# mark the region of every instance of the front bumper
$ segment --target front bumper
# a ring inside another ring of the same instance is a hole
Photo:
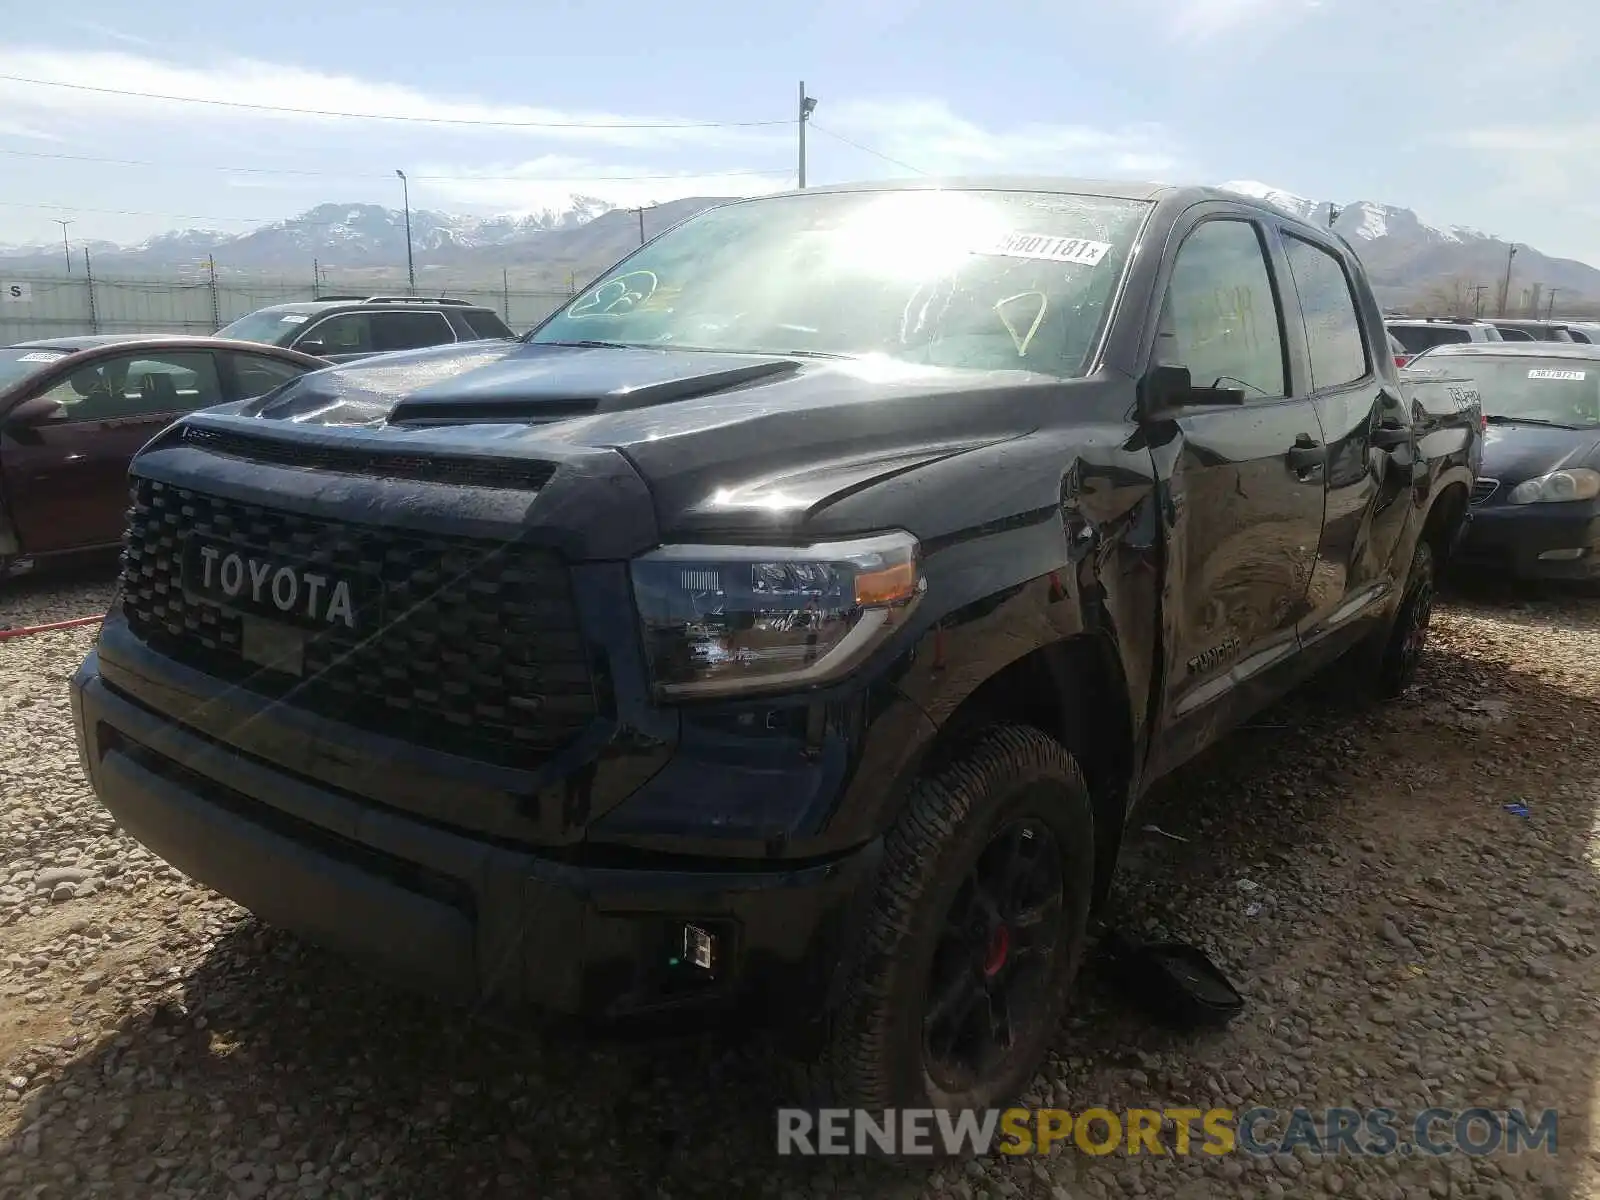
[[[1500,573],[1523,579],[1582,580],[1600,578],[1600,508],[1593,501],[1567,504],[1491,505],[1473,506],[1464,538],[1453,559],[1461,567]]]
[[[754,1006],[776,1021],[814,1014],[843,952],[852,909],[878,856],[877,842],[825,862],[793,865],[722,861],[582,862],[577,851],[559,857],[456,831],[282,770],[214,740],[145,706],[107,680],[96,651],[72,680],[72,703],[86,770],[98,797],[126,830],[160,857],[259,915],[420,991],[484,1011],[519,1015],[564,1014],[598,1025]],[[709,971],[684,960],[684,925],[692,925],[715,938],[714,965]]]

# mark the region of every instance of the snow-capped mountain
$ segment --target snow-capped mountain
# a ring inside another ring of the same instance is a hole
[[[165,233],[131,246],[89,242],[97,274],[154,278],[177,274],[192,278],[212,256],[220,273],[309,278],[314,261],[322,271],[393,279],[407,261],[403,211],[372,204],[325,203],[297,216],[238,235],[197,228]],[[418,209],[411,212],[412,244],[418,273],[459,286],[467,279],[499,281],[508,267],[523,285],[566,287],[571,278],[590,278],[639,244],[639,217],[594,197],[574,196],[566,207],[541,212],[485,217]],[[1506,267],[1508,243],[1471,228],[1429,226],[1410,209],[1359,199],[1339,207],[1334,227],[1357,249],[1384,305],[1459,305],[1482,284],[1495,296]],[[1582,299],[1600,304],[1600,271],[1576,261],[1548,257],[1519,242],[1510,297],[1513,310],[1536,283],[1545,297],[1556,288],[1564,307]],[[1258,180],[1233,180],[1218,187],[1265,201],[1317,225],[1326,226],[1334,206]],[[0,266],[19,271],[57,271],[62,265],[61,247],[47,243],[34,246],[0,246]],[[647,237],[725,198],[697,197],[668,202],[644,210]]]
[[[1439,297],[1459,299],[1478,284],[1487,284],[1494,295],[1506,268],[1509,242],[1461,225],[1442,228],[1426,224],[1410,209],[1359,199],[1340,206],[1333,227],[1355,248],[1384,304],[1401,304]],[[1600,299],[1600,270],[1574,260],[1549,257],[1519,241],[1513,269],[1511,305],[1516,308],[1524,290],[1537,283],[1546,296],[1553,287],[1567,301]],[[1324,227],[1334,206],[1260,181],[1238,180],[1217,185],[1222,189],[1255,198]]]
[[[338,270],[403,267],[406,261],[405,212],[377,205],[324,203],[290,219],[267,224],[242,235],[198,228],[164,233],[137,244],[89,243],[97,272],[188,272],[212,256],[220,272],[266,272],[309,274],[314,260],[322,268]],[[582,266],[603,267],[638,242],[638,221],[632,213],[613,213],[613,206],[602,199],[579,195],[565,208],[523,214],[477,217],[416,208],[410,214],[412,249],[418,268],[476,266],[549,258],[559,262],[602,256]],[[0,246],[0,262],[13,269],[52,269],[61,262],[61,248],[41,243],[33,246]],[[718,201],[706,197],[669,202],[646,210],[646,226],[650,233]],[[84,246],[74,242],[75,255]]]

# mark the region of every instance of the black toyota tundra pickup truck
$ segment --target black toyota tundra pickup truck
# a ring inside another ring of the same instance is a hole
[[[1351,248],[1327,231],[1222,191],[1053,180],[989,180],[814,189],[711,208],[645,244],[522,340],[408,352],[313,372],[261,398],[184,417],[136,456],[121,591],[71,689],[86,770],[106,808],[154,852],[274,923],[475,1010],[609,1026],[752,1010],[778,1026],[827,1096],[861,1105],[983,1106],[1018,1092],[1052,1038],[1133,807],[1150,784],[1339,655],[1377,692],[1397,693],[1413,675],[1429,621],[1434,575],[1467,509],[1479,434],[1475,415],[1440,389],[1413,394],[1394,368],[1378,306]]]

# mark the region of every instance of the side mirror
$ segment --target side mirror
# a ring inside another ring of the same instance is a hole
[[[1182,366],[1158,365],[1152,367],[1144,378],[1140,393],[1141,408],[1146,416],[1153,416],[1189,407],[1243,404],[1246,396],[1244,389],[1194,385],[1190,371]]]
[[[325,356],[327,349],[326,344],[320,339],[309,339],[297,343],[293,348],[299,352],[315,356]]]
[[[12,408],[5,418],[5,425],[14,428],[31,428],[65,419],[68,415],[65,406],[45,395],[37,395],[24,400]]]

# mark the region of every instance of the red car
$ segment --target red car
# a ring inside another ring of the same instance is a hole
[[[128,503],[127,466],[133,454],[176,418],[195,410],[256,397],[299,375],[328,365],[327,361],[296,351],[213,337],[134,334],[69,337],[39,340],[0,348],[0,579],[33,571],[46,564],[114,550],[120,542]]]

